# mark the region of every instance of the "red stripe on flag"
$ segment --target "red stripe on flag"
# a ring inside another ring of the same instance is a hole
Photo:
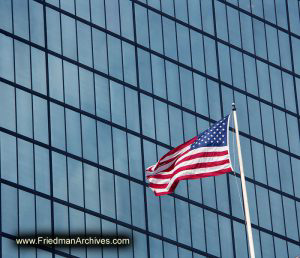
[[[200,168],[212,167],[226,164],[230,163],[229,159],[226,159],[224,160],[212,162],[208,162],[198,163],[181,167],[175,170],[173,173],[169,174],[161,174],[151,175],[146,178],[164,179],[172,178],[174,175],[184,170],[188,170]]]
[[[173,183],[169,190],[165,192],[162,192],[158,193],[154,191],[154,192],[156,196],[160,196],[168,194],[173,193],[175,189],[179,182],[179,181],[187,179],[198,179],[213,176],[223,175],[221,174],[232,172],[231,168],[226,168],[228,169],[224,169],[213,172],[196,174],[194,175],[185,175],[177,178]]]

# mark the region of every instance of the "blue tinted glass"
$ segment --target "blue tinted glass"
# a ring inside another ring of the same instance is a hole
[[[108,68],[107,53],[106,34],[100,31],[93,28],[92,30],[93,44],[93,54],[94,68],[102,72],[107,73],[108,73]]]
[[[129,170],[130,176],[134,177],[141,180],[143,179],[144,172],[143,174],[142,170],[142,162],[141,149],[141,145],[140,138],[137,137],[130,134],[127,134],[128,140],[128,148]]]
[[[243,44],[243,49],[252,53],[254,53],[254,49],[253,34],[253,29],[252,20],[250,16],[243,13],[240,13],[241,29],[242,42]]]
[[[227,257],[234,257],[233,251],[233,247],[232,238],[230,237],[232,233],[231,230],[231,225],[230,220],[222,216],[219,216],[219,220],[220,236],[221,250],[222,256]]]
[[[279,147],[287,150],[288,148],[288,138],[286,121],[286,117],[285,113],[279,110],[275,109],[274,108],[275,127],[277,144]]]
[[[282,190],[283,191],[285,192],[293,195],[295,193],[293,193],[292,174],[290,161],[290,157],[287,155],[280,152],[278,152],[279,169],[280,173],[281,186]]]
[[[122,42],[123,60],[124,77],[124,81],[136,86],[137,82],[136,73],[136,64],[135,59],[136,59],[134,46],[131,45],[124,42]]]
[[[95,86],[96,106],[96,115],[103,118],[107,120],[111,120],[110,113],[110,92],[109,88],[108,81],[106,78],[95,75]]]
[[[195,95],[196,109],[197,113],[207,116],[208,116],[208,99],[207,92],[206,81],[205,77],[203,77],[197,74],[193,74],[194,76],[194,83]]]
[[[80,206],[84,206],[83,201],[83,178],[82,163],[76,160],[69,158],[67,158],[68,173],[69,199],[70,202]]]
[[[37,232],[41,234],[42,233],[51,233],[51,210],[50,201],[44,198],[38,197],[37,195],[36,200],[36,218],[37,228]]]
[[[133,39],[134,35],[133,30],[133,20],[132,7],[132,3],[129,1],[119,1],[120,7],[120,12],[121,30],[122,36],[125,36],[126,38]]]
[[[17,129],[18,133],[20,133],[31,138],[32,138],[33,133],[32,122],[32,99],[30,94],[20,90],[16,90],[17,118]]]
[[[278,168],[278,163],[277,154],[275,150],[266,146],[265,147],[265,152],[266,160],[267,172],[268,182],[269,186],[273,187],[277,189],[280,189],[279,173]]]
[[[37,140],[47,144],[48,142],[48,109],[46,100],[43,99],[35,96],[33,96],[33,107],[34,133],[34,138]]]
[[[46,94],[46,70],[45,53],[35,48],[31,47],[31,64],[32,74],[31,72],[32,80],[32,89],[40,93],[45,94]]]
[[[93,114],[95,113],[95,108],[94,89],[94,83],[93,74],[87,70],[79,68],[79,72],[80,92],[80,97],[81,109],[85,111],[89,112]]]
[[[33,153],[33,146],[32,144],[22,140],[18,140],[18,180],[19,184],[32,189],[34,188],[34,172]]]
[[[34,148],[35,158],[34,156],[35,166],[35,186],[36,190],[42,192],[46,194],[50,194],[50,170],[49,165],[50,167],[49,156],[49,150],[45,148],[35,145]]]
[[[67,168],[66,157],[62,155],[55,152],[52,152],[52,158],[53,178],[53,192],[54,196],[60,199],[68,201],[68,191],[67,187],[65,187],[67,184]]]
[[[166,198],[162,198],[161,201],[162,224],[163,230],[163,236],[164,236],[173,240],[176,240],[176,226],[175,211],[174,204],[175,206],[174,198],[170,196],[166,196]]]
[[[266,33],[267,41],[268,53],[268,57],[271,62],[276,64],[278,65],[280,64],[279,57],[278,41],[277,30],[274,28],[268,25],[266,25]],[[270,2],[269,0],[268,2]]]
[[[171,20],[164,17],[163,16],[162,22],[163,20],[163,25],[164,43],[165,41],[164,47],[165,55],[173,59],[177,60],[177,53],[176,26],[175,22]]]
[[[231,74],[230,55],[230,48],[222,44],[218,43],[219,62],[220,72],[220,79],[225,82],[229,84],[233,83],[232,82]]]
[[[137,92],[128,88],[125,88],[125,92],[126,110],[126,116],[127,128],[137,132],[141,131],[140,130],[139,111],[138,99],[138,95]]]
[[[188,6],[189,20],[190,25],[191,25],[199,29],[203,28],[202,27],[201,15],[200,2],[201,1],[194,0],[190,0],[188,1],[187,2]]]
[[[149,37],[148,28],[147,9],[144,8],[137,4],[134,5],[135,11],[135,20],[137,43],[148,47],[149,45]]]
[[[180,68],[180,78],[181,90],[182,102],[182,106],[187,108],[191,110],[195,110],[194,98],[193,89],[193,83],[192,72],[183,68]]]
[[[2,231],[9,234],[13,235],[17,235],[18,231],[18,212],[17,214],[18,206],[18,194],[17,189],[11,187],[4,184],[1,184],[1,219],[3,224],[2,227]],[[15,245],[13,249],[17,249],[15,247]],[[6,204],[9,203],[9,205]]]
[[[279,234],[284,235],[285,233],[284,219],[282,203],[282,199],[280,195],[274,192],[270,191],[269,193],[270,195],[270,199],[271,211],[272,217],[273,231]]]
[[[235,241],[235,248],[236,256],[239,257],[244,258],[248,257],[248,247],[247,243],[246,234],[245,225],[241,224],[237,222],[233,222],[234,235]]]
[[[252,149],[253,163],[255,179],[260,182],[266,184],[266,173],[264,157],[264,152],[263,145],[254,141],[251,141],[252,145]]]
[[[287,248],[286,241],[283,240],[276,237],[274,237],[275,248],[276,256],[286,258],[288,257],[287,252]]]
[[[30,38],[29,37],[29,27],[28,20],[29,22],[28,15],[28,1],[17,0],[13,0],[13,14],[14,28],[14,32],[16,35],[26,39]]]
[[[149,231],[157,234],[161,235],[161,230],[162,232],[161,225],[160,205],[159,197],[158,199],[148,187],[147,189],[147,203],[148,207],[152,207],[151,209],[147,209],[148,215],[148,227]]]
[[[155,113],[156,127],[156,134],[157,140],[166,144],[169,144],[170,142],[168,120],[168,108],[166,104],[162,102],[154,100],[155,109]]]
[[[172,102],[179,104],[181,103],[180,96],[179,76],[179,74],[178,67],[174,64],[170,62],[166,61],[166,73],[167,87],[168,99]]]
[[[256,54],[261,57],[265,59],[267,59],[266,41],[265,34],[265,28],[264,23],[255,19],[253,19],[253,25],[254,37]]]
[[[77,0],[75,1],[76,7],[76,15],[77,15],[82,18],[86,20],[90,20],[90,12],[89,1],[81,0]]]
[[[297,241],[299,240],[299,236],[297,228],[295,225],[297,225],[297,220],[295,206],[295,201],[284,196],[283,197],[283,204],[285,217],[286,233],[287,237],[288,237]]]
[[[12,6],[11,1],[1,1],[0,4],[0,28],[10,32],[12,32]]]
[[[63,101],[63,78],[62,69],[62,60],[52,55],[48,55],[48,66],[49,82],[49,86],[50,96],[58,100]]]
[[[227,22],[226,11],[226,7],[224,4],[217,1],[216,3],[215,1],[215,10],[216,24],[217,36],[221,39],[228,41],[228,35]]]
[[[143,196],[144,191],[142,186],[138,184],[131,182],[130,181],[131,196],[131,200],[132,218],[132,224],[136,226],[144,229],[145,227],[145,220],[144,201],[144,194]]]
[[[105,27],[105,17],[104,10],[105,12],[104,5],[105,0],[92,0],[90,1],[91,5],[91,20],[93,23],[98,25],[102,27]]]
[[[272,236],[263,232],[261,232],[261,237],[262,251],[263,257],[274,257],[274,251],[272,238],[273,238]]]
[[[123,85],[110,81],[111,104],[112,122],[113,122],[120,125],[125,126],[125,110],[124,89]]]
[[[263,5],[262,1],[264,0],[252,0],[251,3],[252,3],[251,8],[252,6],[252,13],[263,18]]]
[[[163,250],[162,241],[155,238],[150,237],[149,242],[150,254],[150,258],[163,258]]]
[[[130,199],[129,192],[129,184],[128,180],[125,179],[120,177],[115,177],[116,193],[117,216],[117,220],[118,219],[127,223],[131,223],[131,217],[130,202],[129,197]]]
[[[77,22],[77,26],[78,46],[78,58],[79,62],[89,66],[92,66],[92,52],[91,33],[91,28],[88,26],[80,22]]]
[[[113,129],[113,142],[114,162],[114,168],[118,171],[125,174],[128,174],[128,161],[127,148],[126,133],[118,129],[114,128]]]
[[[152,137],[150,138],[155,138],[155,133],[154,118],[153,103],[153,99],[145,95],[141,95],[141,103],[142,123],[142,127],[143,133],[147,136]]]
[[[252,135],[260,139],[262,139],[262,132],[261,119],[260,110],[260,106],[258,101],[249,97],[248,99],[247,97],[248,103],[249,113],[250,125],[250,129],[251,135]]]
[[[29,1],[29,5],[30,23],[30,33],[31,41],[37,44],[44,46],[44,28],[43,24],[44,18],[43,8],[42,4],[36,3],[38,2]]]
[[[276,10],[276,12],[277,24],[282,27],[286,29],[287,29],[288,25],[287,24],[287,19],[286,6],[284,1],[279,0],[275,0]]]
[[[192,67],[202,72],[205,72],[204,54],[203,49],[203,36],[200,34],[192,30],[190,30],[191,43],[192,61]]]
[[[158,57],[155,55],[151,55],[152,67],[152,72],[153,86],[153,90],[154,94],[163,98],[166,98],[166,91],[165,84],[166,86],[165,78],[165,74],[164,61],[162,58]]]
[[[169,113],[171,140],[171,144],[174,148],[175,147],[178,145],[183,143],[183,135],[182,118],[182,114],[180,110],[171,106],[169,106]]]
[[[99,184],[98,173],[98,169],[89,165],[85,164],[84,165],[84,174],[83,172],[84,178],[84,189],[85,199],[84,197],[85,203],[85,208],[98,212],[99,212],[100,207],[99,196]]]
[[[47,26],[47,45],[49,49],[55,51],[53,52],[61,53],[61,40],[60,21],[60,17],[59,13],[49,8],[46,8]]]
[[[243,55],[244,59],[245,78],[246,82],[246,87],[248,92],[254,94],[254,95],[258,95],[257,79],[256,70],[256,64],[255,59],[250,57],[247,55]]]
[[[90,160],[94,162],[97,162],[97,147],[96,128],[96,121],[93,119],[83,115],[81,116],[82,132],[82,138],[83,154],[83,158]]]
[[[190,113],[184,112],[183,113],[183,119],[184,131],[184,135],[185,141],[187,141],[192,138],[196,136],[197,135],[196,126],[196,121],[195,116],[191,115]]]
[[[208,0],[206,1],[201,1],[201,7],[202,19],[203,27],[204,31],[205,31],[211,34],[214,34],[213,14],[212,0]]]
[[[108,50],[109,70],[109,74],[112,76],[122,80],[123,79],[122,64],[121,46],[121,42],[119,39],[109,36],[107,38]]]
[[[35,232],[35,196],[27,192],[23,191],[19,191],[18,193],[19,199],[19,226],[19,233],[20,235],[31,234],[29,233],[34,234]]]
[[[119,1],[117,0],[112,0],[108,1],[105,1],[106,15],[107,29],[115,33],[120,34],[120,30],[119,11]]]
[[[210,117],[215,120],[219,120],[221,117],[220,97],[219,86],[216,82],[209,80],[207,80],[207,84],[209,103],[209,109]]]
[[[177,226],[178,240],[180,242],[187,245],[191,245],[191,239],[190,224],[189,209],[189,205],[185,202],[181,200],[176,199],[175,201],[176,219]]]
[[[299,127],[297,123],[297,119],[296,118],[292,116],[287,114],[287,123],[288,127],[289,143],[291,152],[298,153],[299,153],[300,147],[299,131]]]
[[[229,36],[229,40],[232,44],[240,47],[241,45],[240,24],[239,26],[239,15],[238,11],[230,7],[227,7],[228,22]]]
[[[15,65],[16,79],[16,83],[20,84],[28,88],[31,88],[30,64],[30,50],[29,46],[25,44],[18,41],[15,41]]]
[[[65,123],[64,108],[55,104],[51,103],[50,107],[51,131],[51,143],[53,146],[64,150],[65,148],[65,127],[64,125]]]
[[[287,4],[289,15],[289,19],[291,32],[293,32],[299,35],[300,35],[300,30],[299,26],[300,22],[299,11],[299,4],[297,0],[292,0]]]
[[[10,38],[2,34],[0,34],[0,45],[2,46],[0,49],[0,53],[1,57],[0,62],[0,76],[4,78],[13,81],[14,75],[13,47],[13,40]]]
[[[150,54],[147,52],[140,49],[138,49],[138,60],[139,76],[139,80],[140,88],[149,92],[152,92],[151,75],[151,71]]]
[[[101,164],[110,168],[114,167],[113,166],[112,146],[112,136],[111,127],[103,123],[98,122],[97,125],[98,146],[99,158],[99,164]]]
[[[110,173],[100,170],[99,169],[100,175],[100,187],[101,207],[101,213],[110,217],[116,218],[115,217],[115,199],[114,180],[114,175]]]
[[[180,62],[186,65],[191,65],[191,58],[190,45],[189,32],[188,28],[185,27],[179,24],[177,24],[177,32],[178,52],[179,62]]]
[[[220,255],[219,234],[218,229],[218,223],[217,216],[216,214],[206,210],[204,211],[205,223],[206,234],[207,248],[207,252],[213,255],[218,256]]]
[[[65,56],[75,60],[77,60],[77,47],[76,40],[74,40],[76,37],[76,21],[73,19],[65,15],[61,16],[62,36],[62,43],[63,53]]]
[[[151,49],[160,53],[164,52],[163,51],[162,31],[161,16],[154,12],[150,11],[148,12],[149,20],[149,25],[150,43]]]
[[[270,82],[268,65],[262,62],[257,60],[256,65],[257,63],[257,72],[259,89],[259,93],[260,97],[266,100],[271,101],[271,97]]]
[[[206,70],[207,74],[213,76],[213,77],[217,77],[217,63],[216,56],[215,41],[207,37],[204,37],[204,44],[205,54],[206,66]]]
[[[175,8],[175,10],[176,18],[185,22],[188,22],[187,5],[187,1],[185,0],[174,0]]]

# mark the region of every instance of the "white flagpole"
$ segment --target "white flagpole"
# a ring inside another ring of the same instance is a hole
[[[236,136],[236,140],[238,152],[238,155],[240,170],[243,197],[244,209],[246,224],[247,233],[248,237],[248,243],[249,247],[250,255],[251,258],[255,258],[254,246],[252,232],[250,216],[248,202],[246,187],[244,172],[242,156],[240,144],[239,134],[237,118],[236,109],[235,105],[233,102],[232,107],[233,115],[235,132]]]

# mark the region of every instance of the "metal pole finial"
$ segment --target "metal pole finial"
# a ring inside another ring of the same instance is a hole
[[[235,103],[232,103],[232,110],[235,111],[236,111],[236,108]]]

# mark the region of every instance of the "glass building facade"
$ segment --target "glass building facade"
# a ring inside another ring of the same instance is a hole
[[[241,191],[238,164],[235,164],[236,173],[215,177],[181,182],[173,195],[157,197],[147,187],[144,170],[170,149],[193,137],[230,112],[233,100],[237,106],[256,257],[295,257],[300,254],[300,145],[299,134],[300,112],[300,1],[293,0],[75,0],[0,0],[0,117],[1,249],[2,257],[130,257],[177,258],[194,257],[248,257],[246,232],[240,199]],[[80,234],[128,234],[134,242],[129,248],[78,248],[74,247],[34,248],[17,247],[14,240],[16,236],[45,234],[52,235],[67,234],[73,235]]]

